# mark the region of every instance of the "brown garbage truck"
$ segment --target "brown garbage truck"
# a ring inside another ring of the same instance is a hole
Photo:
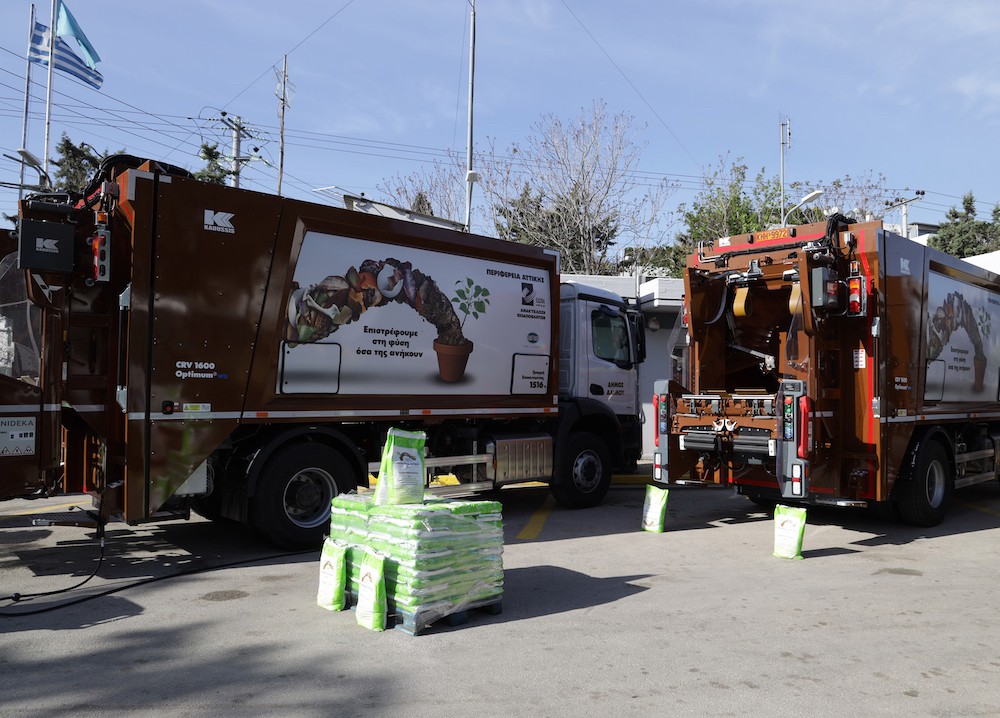
[[[21,201],[17,237],[4,237],[0,274],[0,498],[49,496],[61,492],[90,492],[101,521],[120,519],[131,524],[187,516],[191,508],[206,516],[248,522],[280,545],[315,544],[326,530],[332,496],[368,484],[390,427],[426,432],[428,473],[448,473],[451,483],[439,492],[463,495],[521,482],[546,481],[557,500],[570,507],[593,507],[608,491],[612,468],[634,465],[642,450],[636,372],[644,352],[642,318],[623,298],[597,288],[560,282],[556,253],[442,228],[195,181],[181,168],[121,155],[106,160],[83,197],[39,193]]]
[[[822,223],[776,229],[705,242],[687,261],[684,273],[686,309],[671,338],[671,375],[653,384],[656,419],[655,481],[690,480],[728,485],[758,503],[791,502],[884,508],[915,525],[932,526],[942,521],[954,489],[997,479],[1000,433],[1000,276],[885,230],[880,222],[856,223],[839,214]]]

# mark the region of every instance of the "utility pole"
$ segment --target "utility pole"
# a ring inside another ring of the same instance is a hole
[[[284,139],[285,109],[290,106],[288,91],[287,55],[284,55],[283,64],[278,91],[278,96],[280,101],[279,106],[280,130],[277,193],[280,197],[281,192],[283,173],[285,144]]]
[[[251,138],[244,125],[240,116],[234,116],[231,118],[223,112],[222,122],[228,126],[232,132],[232,150],[230,187],[239,188],[240,184],[240,171],[243,163],[253,158],[241,156],[241,141],[243,136]]]
[[[781,217],[785,218],[785,194],[784,171],[784,162],[786,149],[790,149],[791,141],[790,118],[786,118],[780,122],[779,129],[780,161],[780,175],[779,179],[780,187],[780,203]]]
[[[901,212],[901,235],[909,239],[908,232],[908,205],[923,198],[926,192],[922,190],[916,190],[914,198],[906,199],[898,197],[891,201],[887,199],[884,203],[888,211],[899,205]]]

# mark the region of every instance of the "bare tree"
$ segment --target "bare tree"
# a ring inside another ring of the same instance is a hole
[[[885,201],[889,196],[884,175],[870,170],[855,178],[849,175],[828,182],[822,181],[794,182],[789,185],[794,195],[804,195],[816,189],[823,190],[824,194],[819,202],[802,208],[806,221],[818,221],[823,219],[824,209],[828,212],[836,211],[860,221],[868,221],[882,218],[886,210]]]
[[[541,117],[523,144],[514,143],[507,151],[498,152],[492,144],[481,171],[491,221],[500,237],[560,250],[564,271],[593,274],[618,271],[624,247],[641,247],[658,239],[663,203],[674,187],[661,178],[638,172],[638,163],[645,144],[640,141],[633,117],[625,113],[609,115],[605,103],[598,102],[567,122],[551,114]]]
[[[438,217],[458,222],[464,222],[465,204],[465,160],[456,153],[450,153],[446,159],[432,164],[427,168],[405,176],[398,174],[381,182],[376,188],[389,198],[391,204]]]

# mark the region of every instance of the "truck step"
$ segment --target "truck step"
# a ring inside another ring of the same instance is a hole
[[[814,500],[817,505],[832,506],[842,508],[864,508],[868,506],[868,502],[865,500],[852,499],[846,498],[818,498]]]
[[[495,487],[492,481],[483,481],[460,484],[432,486],[427,489],[426,493],[440,498],[456,498],[466,496],[470,496],[493,490]]]
[[[59,526],[67,526],[89,528],[95,528],[99,525],[97,518],[88,511],[42,512],[30,514],[23,514],[0,517],[0,529],[16,528]]]

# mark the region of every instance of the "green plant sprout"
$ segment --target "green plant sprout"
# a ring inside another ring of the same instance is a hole
[[[464,331],[464,325],[470,314],[475,320],[484,314],[490,303],[490,294],[489,290],[478,285],[470,278],[456,281],[455,295],[451,301],[457,305],[457,310],[463,314],[461,327]]]
[[[979,315],[977,319],[977,323],[981,334],[984,341],[989,338],[991,331],[991,318],[989,312],[984,308],[980,308]]]

